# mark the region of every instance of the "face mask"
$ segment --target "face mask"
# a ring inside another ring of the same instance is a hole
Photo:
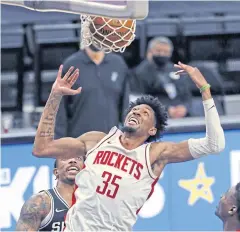
[[[102,50],[98,48],[92,44],[88,47],[94,52],[100,52]]]
[[[166,56],[160,56],[154,55],[153,58],[154,63],[158,66],[162,66],[166,64],[170,59],[170,57]]]

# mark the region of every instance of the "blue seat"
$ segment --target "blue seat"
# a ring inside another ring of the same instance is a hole
[[[200,97],[193,97],[192,101],[192,105],[191,114],[193,117],[203,117],[204,115],[204,111],[203,107],[202,98]],[[214,101],[219,115],[223,115],[225,114],[223,104],[223,100],[222,98],[218,96],[214,96]]]
[[[49,91],[52,83],[54,81],[53,76],[55,77],[55,73],[61,63],[69,56],[79,49],[80,36],[79,38],[80,24],[52,24],[44,25],[33,25],[34,43],[35,43],[34,50],[34,70],[36,81],[36,88],[37,92],[36,97],[36,106],[42,106],[45,104],[47,97]],[[47,85],[48,86],[43,88],[43,85]]]
[[[2,24],[1,31],[1,74],[2,78],[1,79],[2,87],[5,86],[5,93],[4,90],[1,94],[2,98],[2,102],[1,107],[2,111],[22,111],[23,99],[23,87],[24,65],[23,59],[24,57],[24,31],[21,25],[17,24]]]
[[[224,34],[223,19],[220,17],[208,16],[210,17],[203,17],[199,18],[195,17],[191,18],[192,17],[185,17],[181,18],[181,20],[182,32],[184,36],[197,36],[202,35],[200,36],[207,35],[217,35]]]
[[[152,18],[145,20],[146,26],[146,33],[148,37],[152,37],[164,35],[163,36],[173,37],[177,35],[178,33],[179,20],[178,19],[164,18],[156,18],[150,19]]]
[[[217,95],[224,95],[224,82],[223,78],[219,72],[218,69],[218,63],[214,61],[193,61],[189,63],[191,66],[196,67],[199,69],[206,79],[207,81],[211,86],[212,94]],[[189,79],[189,83],[191,87],[190,87],[192,91],[200,95],[199,91],[196,87],[194,83]]]

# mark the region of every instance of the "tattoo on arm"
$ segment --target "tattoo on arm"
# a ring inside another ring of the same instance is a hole
[[[36,195],[31,197],[23,206],[21,210],[20,217],[17,223],[16,227],[16,231],[38,231],[40,227],[41,222],[47,215],[50,211],[51,206],[50,204],[50,200],[46,193],[40,193]]]
[[[44,131],[40,131],[40,137],[52,137],[53,139],[54,134],[52,129],[54,129],[55,119],[55,115],[52,113],[48,113],[50,114],[46,116],[43,121],[44,129]]]
[[[54,130],[55,122],[57,111],[59,107],[60,99],[61,101],[61,96],[56,95],[52,94],[49,99],[45,107],[45,112],[43,112],[47,114],[43,114],[42,123],[40,126],[41,127],[40,132],[40,137],[48,137],[53,139],[54,137]]]
[[[34,147],[37,149],[40,149],[45,147],[48,142],[53,140],[54,138],[54,133],[55,121],[60,102],[62,97],[59,95],[52,93],[51,94],[47,102],[45,107],[41,118],[39,124],[37,132],[35,139]]]

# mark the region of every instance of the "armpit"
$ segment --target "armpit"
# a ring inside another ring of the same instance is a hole
[[[155,176],[160,176],[165,166],[165,163],[163,162],[159,159],[160,160],[157,160],[151,165],[152,171],[153,172]]]

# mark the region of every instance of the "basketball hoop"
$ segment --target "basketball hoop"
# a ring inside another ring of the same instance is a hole
[[[136,23],[136,19],[130,20],[124,20],[101,17],[97,16],[85,15],[81,15],[81,46],[86,47],[92,44],[99,49],[104,51],[105,53],[116,52],[124,52],[127,46],[131,44],[135,37]]]
[[[6,0],[1,0],[0,4],[13,5],[41,12],[62,12],[76,14],[81,14],[81,47],[85,47],[93,44],[98,48],[108,53],[113,51],[116,52],[122,52],[131,44],[135,37],[136,24],[136,20],[141,20],[147,17],[149,9],[149,0],[134,1],[132,0],[76,0],[53,1],[39,0],[26,1]]]

